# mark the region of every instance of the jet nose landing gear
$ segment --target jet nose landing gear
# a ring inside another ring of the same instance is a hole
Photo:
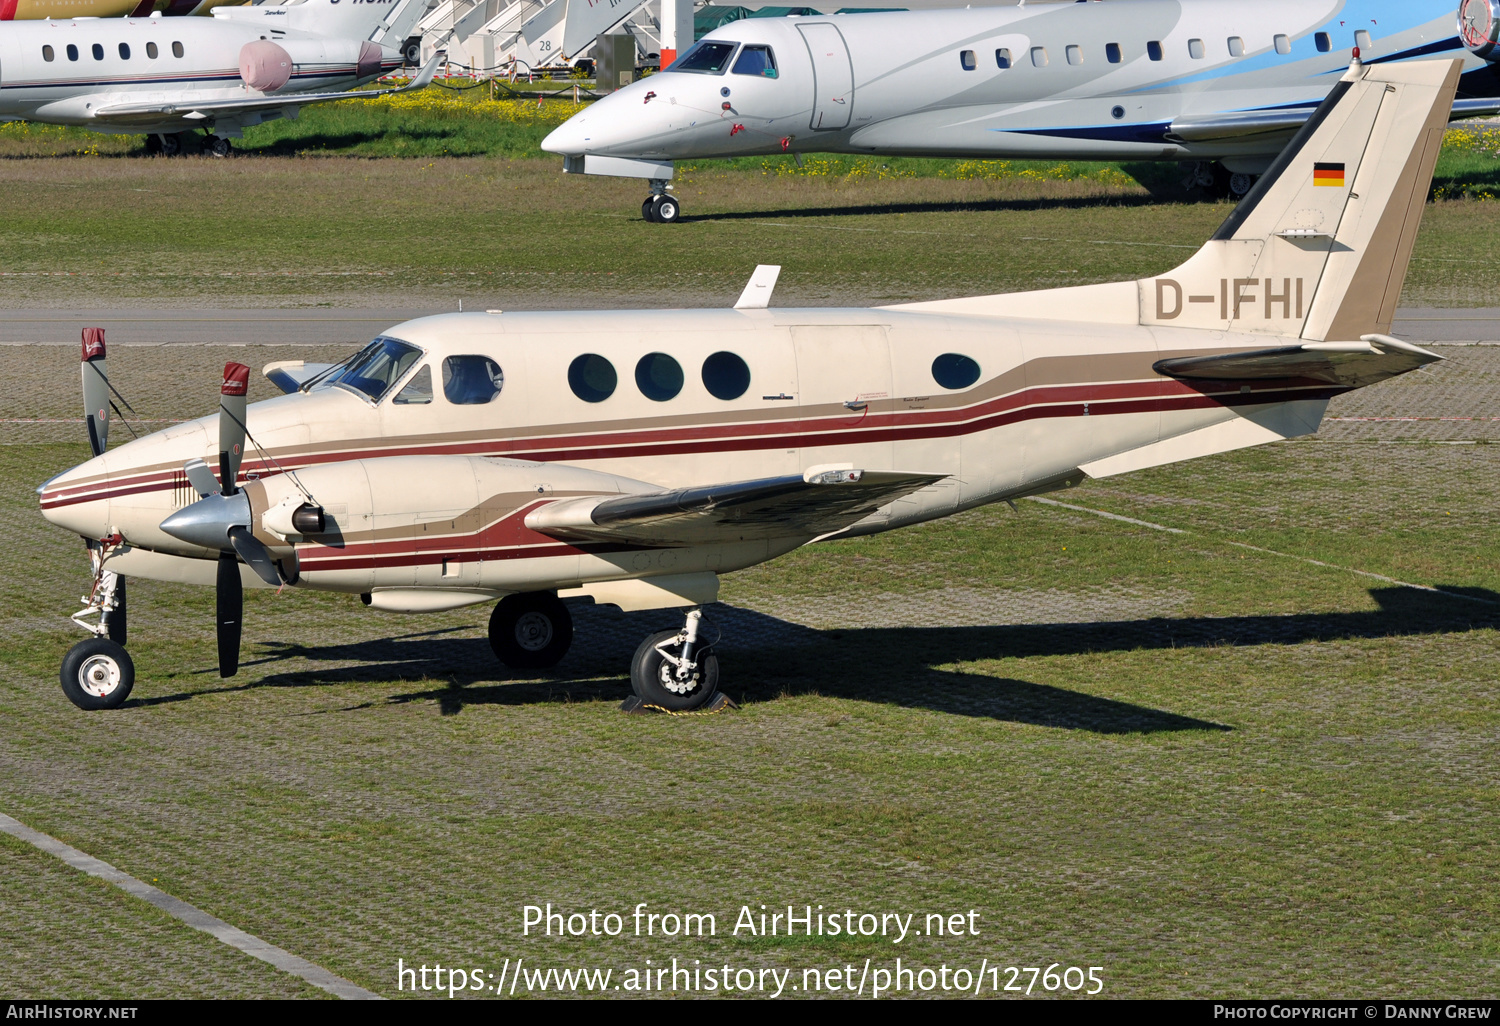
[[[668,187],[665,180],[652,179],[650,183],[653,192],[642,204],[642,216],[644,220],[654,223],[674,223],[681,219],[681,209],[679,201],[666,191]]]

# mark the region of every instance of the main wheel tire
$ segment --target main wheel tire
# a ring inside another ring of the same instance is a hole
[[[509,667],[520,669],[548,668],[557,665],[569,650],[573,636],[573,624],[566,606],[553,593],[535,592],[508,596],[497,605],[491,616],[489,627],[489,639],[495,655]]]
[[[132,659],[123,647],[105,638],[94,638],[75,645],[64,658],[60,674],[60,683],[65,694],[77,707],[87,710],[116,708],[125,701],[133,687],[135,672]]]
[[[676,636],[678,632],[670,630],[648,636],[636,651],[631,664],[632,691],[644,702],[674,712],[699,708],[712,699],[718,690],[719,670],[717,655],[710,649],[699,649],[697,666],[687,691],[673,690],[681,687],[673,675],[675,667],[664,659],[656,646]]]
[[[162,144],[161,137],[155,133],[148,133],[145,137],[144,147],[148,155],[159,155],[162,151]]]
[[[222,158],[227,157],[233,152],[232,141],[225,137],[213,136],[206,140],[206,149],[214,156]]]
[[[179,134],[173,133],[161,134],[160,141],[161,148],[160,150],[161,154],[168,157],[176,156],[182,152],[182,142]]]
[[[669,224],[679,222],[681,215],[681,208],[679,202],[672,196],[664,194],[653,198],[652,205],[653,220],[659,223]]]
[[[655,210],[655,196],[648,196],[642,205],[641,210],[642,217],[645,221],[654,223],[656,221]]]
[[[1237,201],[1244,198],[1253,187],[1258,176],[1242,173],[1231,173],[1228,186],[1229,197]]]

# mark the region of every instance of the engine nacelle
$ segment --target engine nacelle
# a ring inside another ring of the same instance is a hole
[[[362,80],[378,76],[381,70],[384,51],[380,45],[367,40],[261,40],[248,42],[241,48],[239,60],[240,77],[248,88],[264,93],[274,93],[285,90],[295,77],[311,73]]]
[[[1462,0],[1458,10],[1458,31],[1466,47],[1478,57],[1494,62],[1500,61],[1500,0]]]

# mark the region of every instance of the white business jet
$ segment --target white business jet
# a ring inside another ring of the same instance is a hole
[[[352,98],[366,98],[402,90],[344,91],[401,67],[400,43],[425,8],[422,0],[307,0],[301,4],[220,7],[210,17],[41,20],[0,25],[0,119],[82,126],[105,133],[148,133],[148,147],[169,154],[179,151],[183,131],[202,130],[208,150],[225,156],[244,128],[280,117],[295,118],[303,105]],[[435,55],[404,90],[428,85],[441,58]]]
[[[998,501],[1317,431],[1330,397],[1422,367],[1439,357],[1388,336],[1463,64],[1451,60],[1350,67],[1284,152],[1203,248],[1180,267],[1148,280],[866,309],[768,309],[775,269],[757,271],[734,310],[448,314],[398,324],[340,366],[269,365],[264,372],[288,394],[246,407],[247,366],[227,366],[218,413],[108,449],[109,399],[102,342],[86,334],[82,365],[90,440],[97,455],[38,488],[44,517],[91,544],[95,586],[77,620],[95,634],[65,657],[62,688],[82,708],[118,706],[135,680],[125,640],[123,580],[132,576],[217,586],[220,674],[237,671],[243,585],[358,593],[372,609],[414,613],[496,601],[489,636],[497,656],[513,668],[554,666],[573,641],[568,598],[633,608],[691,607],[681,628],[646,637],[630,667],[635,702],[677,711],[714,701],[720,670],[695,608],[716,598],[720,575],[763,562],[816,540],[884,532]]]
[[[671,222],[680,218],[681,203],[667,191],[676,160],[813,152],[994,159],[1055,159],[1199,162],[1191,178],[1241,197],[1331,89],[1356,47],[1367,65],[1464,58],[1454,117],[1488,114],[1499,110],[1500,0],[1463,0],[1457,20],[1454,0],[1112,0],[1106,3],[1074,3],[735,21],[713,31],[668,68],[595,102],[549,135],[542,148],[564,156],[566,172],[646,178],[651,192],[641,210],[648,221]]]

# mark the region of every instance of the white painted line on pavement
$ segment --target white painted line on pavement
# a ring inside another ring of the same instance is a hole
[[[0,812],[0,830],[60,859],[69,865],[87,874],[107,881],[196,929],[207,933],[226,944],[284,971],[300,977],[318,988],[344,999],[382,1000],[380,996],[364,989],[316,965],[234,927],[176,898],[62,842],[32,829]]]

